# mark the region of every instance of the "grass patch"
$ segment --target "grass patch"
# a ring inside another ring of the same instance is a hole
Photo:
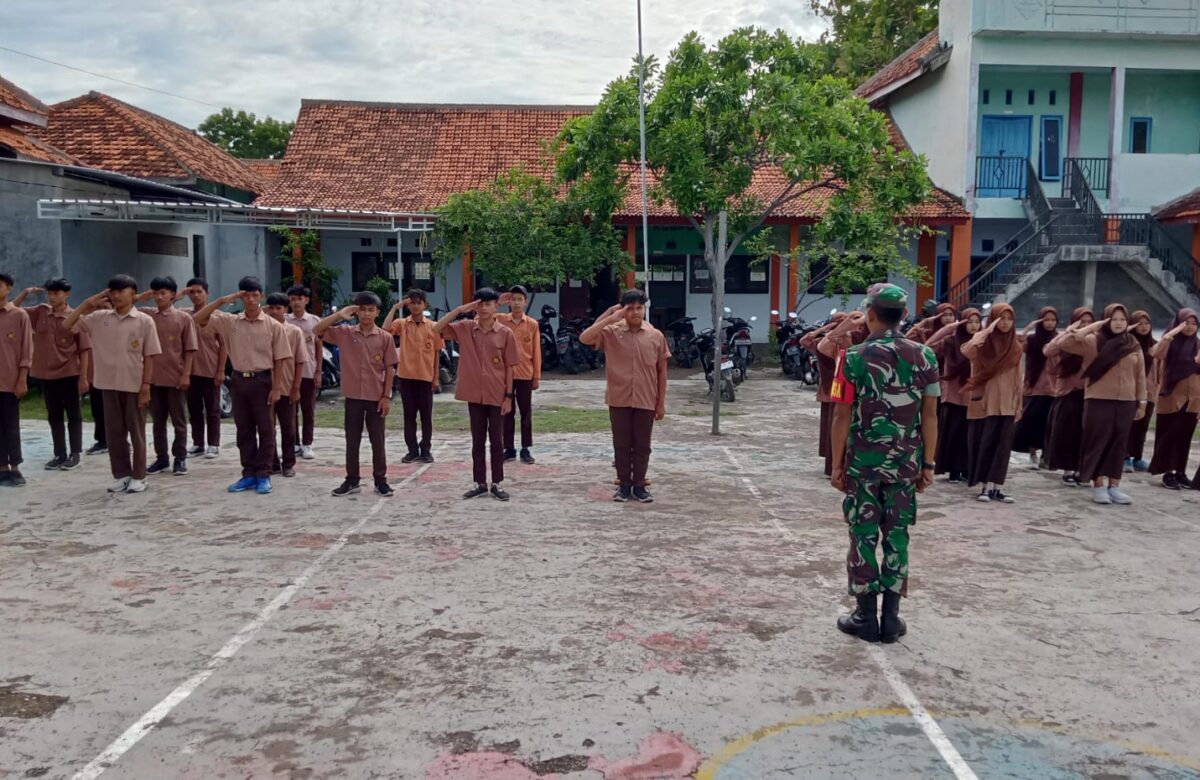
[[[46,420],[48,416],[44,400],[40,389],[31,387],[28,394],[20,401],[19,407],[21,420]],[[82,419],[87,422],[94,422],[91,412],[89,399],[84,398],[82,402]]]
[[[609,419],[607,409],[583,408],[559,406],[548,406],[534,409],[534,429],[540,433],[597,433],[609,430]],[[435,432],[468,432],[470,428],[466,403],[434,403],[433,426]],[[344,414],[340,404],[320,404],[316,414],[316,426],[328,428],[343,428]],[[403,431],[402,407],[397,399],[392,404],[385,427],[389,431]]]

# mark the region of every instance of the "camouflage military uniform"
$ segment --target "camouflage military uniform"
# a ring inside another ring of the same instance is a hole
[[[846,495],[843,506],[851,541],[847,562],[850,594],[855,596],[890,591],[905,595],[907,582],[909,526],[916,521],[916,483],[921,474],[924,453],[921,425],[922,398],[941,395],[937,359],[930,348],[890,332],[874,336],[846,351],[843,361],[844,377],[854,390],[850,432],[846,451],[845,472]],[[883,552],[882,567],[875,553],[882,534]]]

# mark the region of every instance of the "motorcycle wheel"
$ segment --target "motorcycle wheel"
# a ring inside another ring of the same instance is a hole
[[[798,367],[797,362],[794,357],[785,356],[782,362],[782,372],[785,376],[792,377],[796,376]]]
[[[736,391],[734,383],[731,379],[723,379],[722,384],[721,395],[722,401],[729,402],[731,403],[736,401]]]
[[[564,371],[570,375],[576,375],[580,373],[580,368],[573,357],[574,356],[568,355],[564,356],[561,364]]]
[[[317,390],[318,399],[324,390],[336,388],[340,385],[340,378],[334,370],[327,368],[323,368],[321,385]]]
[[[441,367],[439,371],[439,382],[443,387],[452,384],[456,381],[456,377],[446,367]]]

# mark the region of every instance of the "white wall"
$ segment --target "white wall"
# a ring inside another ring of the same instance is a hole
[[[1146,212],[1194,190],[1200,182],[1200,154],[1119,154],[1113,159],[1112,168],[1114,180],[1119,182],[1119,204],[1115,204],[1120,212]]]

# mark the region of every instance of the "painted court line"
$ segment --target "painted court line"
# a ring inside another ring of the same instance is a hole
[[[297,578],[285,588],[248,623],[244,626],[196,673],[182,683],[132,725],[102,752],[73,776],[73,780],[93,780],[109,768],[151,731],[175,708],[184,701],[237,654],[241,648],[250,642],[269,620],[293,598],[325,564],[347,544],[349,539],[389,501],[381,497],[362,518],[349,528]],[[404,487],[435,464],[426,464],[400,482],[397,487]]]
[[[867,650],[882,672],[889,685],[958,780],[978,780],[977,776],[954,746],[936,721],[925,708],[879,646],[868,645]],[[799,540],[766,505],[761,493],[749,477],[743,476],[742,481],[771,519],[773,524],[784,538],[798,548]],[[744,474],[744,468],[729,448],[722,448],[735,469]],[[829,583],[820,577],[822,587],[829,587]]]

